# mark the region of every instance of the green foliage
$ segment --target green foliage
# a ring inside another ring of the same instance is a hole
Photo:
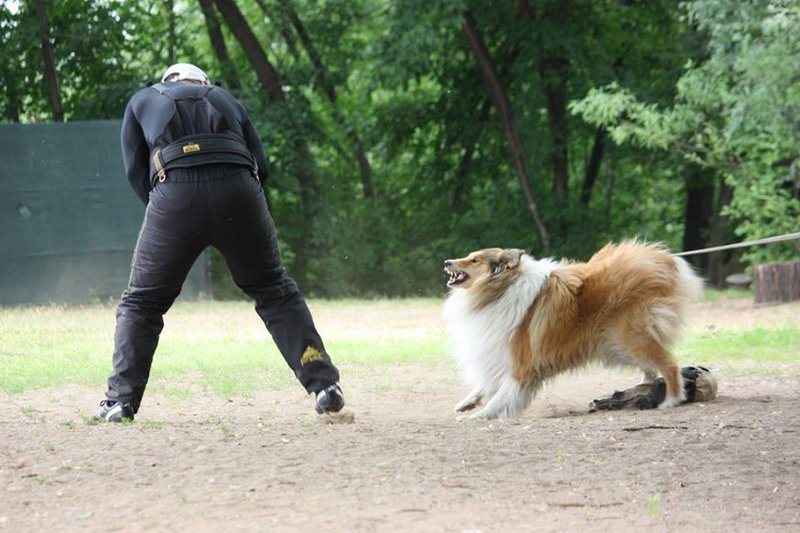
[[[677,86],[677,95],[671,107],[662,107],[641,100],[630,90],[616,83],[590,91],[584,99],[571,105],[571,110],[591,123],[608,127],[615,142],[635,144],[651,150],[670,150],[679,153],[686,161],[704,166],[725,180],[734,190],[732,201],[725,211],[736,223],[735,233],[744,240],[796,231],[800,217],[800,155],[797,148],[800,143],[800,15],[796,2],[777,0],[766,2],[740,2],[732,0],[687,2],[686,8],[689,21],[708,36],[707,58],[700,62],[689,62]],[[797,249],[792,243],[752,249],[744,255],[748,263],[797,258]]]
[[[570,110],[575,114],[581,115],[587,122],[609,128],[612,140],[618,144],[633,143],[648,149],[669,149],[676,140],[673,121],[675,117],[660,111],[657,105],[640,102],[631,91],[621,87],[616,81],[605,87],[591,89],[585,98],[571,103]]]
[[[66,120],[88,120],[120,117],[131,92],[156,76],[154,72],[149,72],[152,57],[148,51],[155,34],[145,32],[153,26],[133,22],[164,8],[162,2],[134,3],[113,0],[101,2],[85,2],[81,0],[46,0],[45,4]],[[6,121],[15,117],[10,108],[14,94],[20,95],[19,119],[24,122],[41,122],[51,117],[39,37],[39,27],[33,2],[18,2],[18,12],[13,13],[9,6],[2,7],[0,29],[4,63],[2,79],[5,92],[3,96]],[[131,39],[131,34],[137,34],[137,40]],[[151,17],[156,21],[164,17]]]
[[[716,185],[725,179],[736,191],[727,211],[738,234],[747,239],[797,228],[798,192],[798,11],[790,1],[744,2],[729,0],[690,2],[680,11],[671,0],[632,3],[604,0],[593,2],[528,2],[341,0],[235,1],[279,75],[286,102],[278,102],[265,91],[237,40],[223,20],[221,26],[231,64],[220,65],[211,45],[205,20],[196,0],[45,0],[66,120],[120,118],[128,97],[175,61],[195,62],[216,79],[225,79],[250,113],[264,143],[270,165],[267,189],[286,267],[307,294],[320,296],[440,294],[440,261],[486,246],[520,246],[539,256],[543,249],[516,176],[508,140],[463,33],[464,12],[470,12],[509,100],[529,172],[528,179],[553,242],[552,255],[584,259],[606,241],[639,235],[680,249],[686,211],[687,161],[711,169]],[[41,122],[51,118],[33,2],[20,2],[0,7],[0,108],[4,121]],[[215,296],[241,298],[218,254],[213,255]],[[568,181],[564,198],[554,194],[554,156],[561,141],[566,145]],[[613,143],[605,143],[593,182],[586,173],[599,125],[606,128]],[[560,130],[553,123],[554,106],[544,87],[554,88],[561,103],[573,102]],[[751,261],[788,257],[794,248],[781,245],[749,251]],[[369,197],[355,154],[360,145],[369,160],[374,193]],[[292,21],[295,12],[325,69],[313,62]],[[300,179],[305,169],[313,184]]]

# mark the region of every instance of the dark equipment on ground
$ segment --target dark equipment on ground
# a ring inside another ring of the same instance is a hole
[[[650,382],[644,383],[623,391],[615,391],[611,396],[595,400],[590,403],[589,412],[604,410],[639,409],[639,410],[656,408],[664,399],[666,395],[666,384],[663,378],[658,378]],[[717,395],[718,388],[716,379],[708,368],[701,366],[688,366],[681,369],[685,398],[684,403],[697,402],[705,402],[713,400]]]

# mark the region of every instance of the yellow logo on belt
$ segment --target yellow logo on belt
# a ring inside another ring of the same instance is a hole
[[[184,154],[189,153],[197,152],[200,151],[200,147],[198,143],[193,143],[191,144],[183,145],[182,150]]]
[[[318,360],[322,360],[322,355],[320,351],[315,348],[311,346],[307,346],[301,357],[300,362],[301,366],[305,366],[307,364]]]

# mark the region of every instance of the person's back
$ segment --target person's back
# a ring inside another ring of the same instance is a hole
[[[205,86],[180,82],[167,82],[157,84],[140,90],[131,98],[130,105],[139,122],[143,125],[145,136],[155,146],[162,147],[184,136],[199,133],[234,133],[244,140],[241,125],[247,115],[236,100],[222,88],[209,85]],[[226,119],[225,114],[230,115],[234,120]]]
[[[211,154],[192,152],[181,154],[181,168],[219,163],[251,167],[255,170],[263,186],[267,176],[267,163],[258,135],[242,105],[224,89],[209,84],[189,83],[182,81],[165,81],[140,90],[134,94],[126,108],[121,135],[124,161],[129,182],[142,200],[147,203],[146,195],[152,187],[158,170],[149,156],[145,161],[141,156],[143,152],[155,153],[183,140],[210,134],[224,136],[241,143],[243,151],[216,151]]]

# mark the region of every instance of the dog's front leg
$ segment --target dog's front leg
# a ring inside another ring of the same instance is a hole
[[[533,388],[529,386],[521,386],[513,377],[508,376],[504,380],[500,388],[494,396],[489,400],[484,408],[468,417],[471,419],[486,419],[503,418],[508,419],[518,417],[529,404],[532,396]]]
[[[484,389],[483,385],[478,385],[463,399],[454,407],[454,412],[464,412],[473,409],[479,405],[484,395]]]

